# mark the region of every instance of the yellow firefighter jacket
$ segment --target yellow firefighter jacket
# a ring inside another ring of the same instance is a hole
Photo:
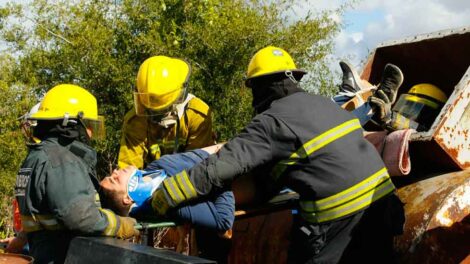
[[[143,168],[150,162],[154,160],[159,159],[161,155],[173,153],[175,149],[175,140],[178,136],[178,144],[177,148],[178,152],[204,147],[215,144],[215,141],[212,129],[212,123],[210,111],[208,105],[198,98],[191,95],[187,95],[191,97],[184,106],[183,111],[179,120],[179,128],[178,132],[176,123],[166,128],[156,123],[151,122],[150,117],[142,116],[137,116],[134,109],[130,111],[125,115],[122,129],[122,135],[120,143],[120,148],[118,160],[118,166],[122,168],[129,165],[133,165],[139,168]]]

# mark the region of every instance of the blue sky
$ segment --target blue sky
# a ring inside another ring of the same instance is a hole
[[[359,32],[363,30],[367,25],[374,22],[375,21],[379,21],[384,17],[384,13],[382,10],[378,9],[377,10],[367,11],[363,11],[353,10],[346,12],[343,18],[344,23],[346,23],[346,28],[344,29],[348,32]]]

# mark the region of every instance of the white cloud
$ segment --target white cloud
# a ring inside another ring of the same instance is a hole
[[[336,47],[335,56],[340,57],[348,56],[353,58],[352,63],[357,66],[377,45],[385,41],[404,38],[408,36],[427,33],[445,29],[460,27],[465,26],[470,26],[470,1],[466,0],[449,0],[445,1],[441,0],[395,0],[391,1],[377,0],[363,0],[354,8],[354,12],[358,12],[362,14],[366,17],[374,12],[379,12],[384,15],[377,17],[367,23],[361,30],[354,27],[355,31],[351,33],[348,29],[359,21],[349,20],[346,27],[336,39]],[[362,38],[358,38],[359,33],[362,33]]]
[[[354,42],[354,43],[358,43],[363,40],[364,36],[365,35],[361,32],[357,32],[350,34],[351,37]]]

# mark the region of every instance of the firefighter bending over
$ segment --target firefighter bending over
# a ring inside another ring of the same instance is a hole
[[[132,164],[141,170],[151,162],[160,158],[160,156],[209,146],[215,144],[212,128],[211,114],[208,106],[202,100],[187,92],[190,73],[190,66],[186,61],[179,59],[162,56],[153,56],[144,61],[138,71],[136,84],[138,89],[134,94],[134,109],[128,112],[124,117],[118,162],[120,169]]]

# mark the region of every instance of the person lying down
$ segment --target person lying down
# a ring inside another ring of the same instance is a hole
[[[216,145],[210,147],[181,153],[161,156],[161,158],[150,163],[144,171],[137,170],[133,165],[119,170],[114,170],[112,174],[101,181],[101,198],[103,205],[121,216],[125,216],[129,215],[138,219],[148,218],[154,216],[153,210],[150,204],[151,195],[165,178],[174,175],[183,170],[189,169],[220,149],[221,145]],[[235,199],[231,190],[224,190],[213,194],[209,199],[201,200],[178,207],[168,213],[169,218],[179,224],[189,223],[197,227],[202,227],[215,230],[220,234],[224,234],[232,228],[234,220],[235,204]]]

